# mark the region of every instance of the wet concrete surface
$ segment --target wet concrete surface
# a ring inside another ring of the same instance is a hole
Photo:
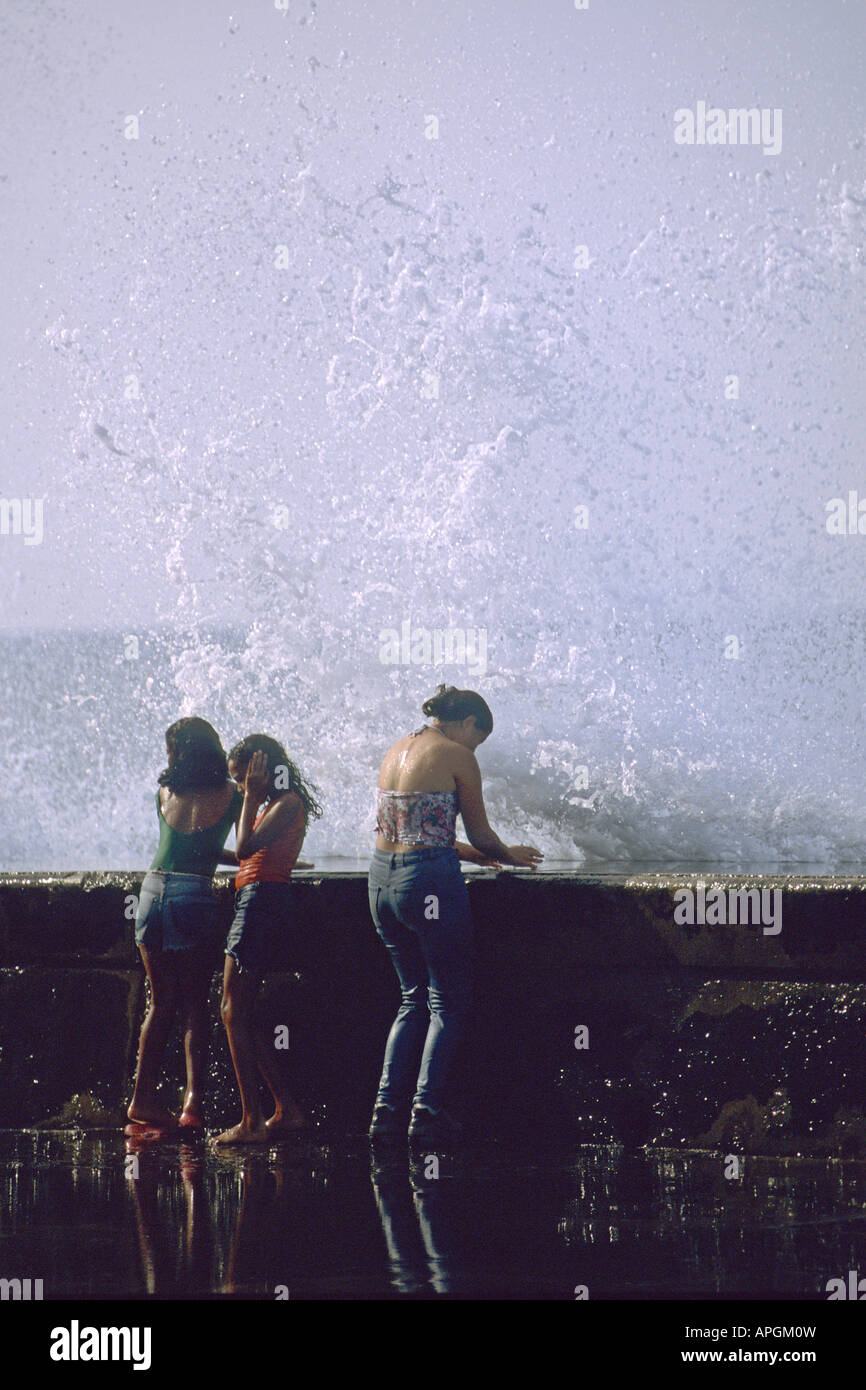
[[[0,1279],[42,1279],[44,1299],[155,1298],[345,1299],[418,1298],[574,1300],[581,1288],[590,1299],[755,1298],[827,1300],[827,1281],[866,1267],[866,1162],[855,1160],[745,1156],[737,1178],[722,1153],[590,1146],[559,1156],[497,1146],[473,1147],[456,1156],[409,1155],[405,1149],[373,1155],[362,1134],[328,1144],[309,1136],[261,1149],[213,1150],[206,1142],[136,1146],[116,1132],[0,1131]]]
[[[863,1106],[863,1038],[866,1031],[866,878],[790,876],[762,880],[759,895],[779,892],[780,932],[768,935],[754,922],[675,920],[675,897],[687,880],[657,872],[620,878],[562,873],[475,876],[469,885],[477,947],[475,996],[462,1052],[449,1085],[449,1105],[477,1139],[491,1137],[510,1146],[553,1142],[574,1152],[583,1144],[633,1143],[781,1156],[866,1157],[866,1117]],[[109,873],[0,875],[0,1126],[119,1126],[128,1103],[147,992],[132,933],[139,877]],[[397,978],[370,918],[365,877],[325,873],[296,884],[295,907],[258,1002],[258,1022],[266,1035],[289,1028],[289,1087],[303,1108],[327,1120],[329,1140],[341,1140],[367,1123],[382,1062],[382,1051],[398,1002]],[[209,1006],[211,1033],[205,1105],[210,1124],[224,1126],[234,1115],[237,1092],[219,1011],[223,937],[216,934]],[[176,1106],[183,1068],[177,1028],[165,1055],[163,1104]],[[223,931],[231,921],[232,888],[227,878],[217,887]],[[747,883],[742,874],[722,876],[729,894]]]

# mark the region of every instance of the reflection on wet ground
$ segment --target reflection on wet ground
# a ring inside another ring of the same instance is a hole
[[[241,1296],[268,1299],[420,1297],[573,1299],[581,1285],[590,1298],[765,1297],[826,1298],[826,1282],[866,1264],[866,1162],[747,1157],[740,1178],[727,1178],[722,1154],[588,1147],[560,1160],[495,1149],[410,1159],[406,1151],[372,1157],[365,1139],[323,1146],[308,1138],[263,1150],[216,1153],[206,1145],[165,1144],[133,1150],[115,1133],[0,1131],[1,1222],[0,1278],[43,1279],[44,1298]]]

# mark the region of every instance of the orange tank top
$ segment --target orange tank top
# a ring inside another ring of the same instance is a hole
[[[306,829],[302,803],[298,800],[297,813],[279,837],[248,858],[240,860],[235,882],[236,889],[258,882],[290,882],[292,870],[300,853]],[[256,829],[269,807],[267,805],[259,814],[254,824]]]

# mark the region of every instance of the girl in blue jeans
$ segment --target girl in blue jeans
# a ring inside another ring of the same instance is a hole
[[[475,750],[491,733],[494,721],[485,700],[475,692],[442,685],[421,710],[435,721],[394,743],[382,761],[377,792],[377,841],[369,873],[369,902],[376,928],[390,954],[400,984],[402,1003],[391,1027],[370,1130],[371,1140],[390,1139],[406,1133],[419,1144],[447,1143],[459,1138],[460,1126],[442,1107],[445,1083],[465,1023],[472,987],[473,930],[467,888],[459,866],[460,859],[480,864],[503,863],[535,869],[543,856],[531,845],[506,846],[494,833],[487,820]],[[455,841],[457,812],[462,816],[470,844]]]

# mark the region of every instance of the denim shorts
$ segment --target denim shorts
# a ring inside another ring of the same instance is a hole
[[[144,879],[140,891],[135,926],[135,943],[150,950],[178,951],[210,946],[217,949],[219,941],[219,923],[218,902],[213,890],[212,879],[199,875],[150,869]]]
[[[225,947],[225,953],[233,958],[240,972],[248,971],[255,975],[262,975],[271,967],[286,929],[290,911],[292,895],[290,882],[254,882],[243,887],[236,893],[234,917]]]

